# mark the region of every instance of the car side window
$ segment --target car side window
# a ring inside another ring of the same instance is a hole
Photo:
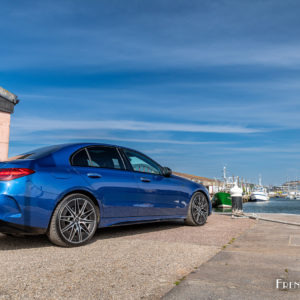
[[[78,152],[74,154],[71,160],[71,164],[74,166],[88,167],[89,165],[89,158],[85,149],[83,149]]]
[[[139,172],[155,174],[161,174],[161,170],[159,166],[155,162],[143,155],[137,152],[131,150],[125,149],[124,148],[124,152],[130,162],[131,165],[134,171]]]
[[[89,154],[90,158],[89,165],[91,167],[95,167],[113,169],[117,169],[124,170],[124,167],[120,156],[118,152],[115,148],[111,147],[93,146],[95,147],[88,147],[87,150]]]

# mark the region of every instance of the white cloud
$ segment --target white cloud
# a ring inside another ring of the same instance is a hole
[[[276,145],[275,145],[272,147],[264,147],[266,146],[258,147],[238,147],[232,148],[234,147],[229,147],[223,148],[223,151],[236,152],[240,153],[244,152],[255,153],[299,153],[299,145],[294,145],[288,144],[290,145],[286,145],[286,147],[279,147]]]
[[[38,137],[40,143],[52,144],[56,144],[62,141],[87,141],[85,140],[92,141],[98,140],[113,141],[121,142],[140,143],[166,144],[181,145],[220,145],[231,144],[231,142],[213,141],[192,141],[186,140],[164,139],[145,139],[135,138],[104,135],[82,135],[81,133],[77,134],[65,134],[53,135],[53,133],[46,133],[42,132],[44,133]],[[17,142],[27,140],[33,140],[33,143],[35,143],[35,135],[31,133],[25,134],[17,133],[13,132],[11,139],[11,142]]]
[[[148,122],[124,120],[107,120],[103,121],[81,120],[76,121],[72,120],[60,120],[36,118],[28,117],[30,118],[16,118],[12,123],[12,127],[19,130],[21,132],[29,132],[60,130],[94,130],[101,129],[135,131],[164,131],[173,132],[218,133],[232,133],[243,134],[261,132],[261,130],[257,129],[244,127],[242,126],[198,124],[180,123],[158,122]]]
[[[257,131],[271,131],[285,129],[300,128],[299,115],[300,103],[298,98],[299,80],[278,79],[272,84],[270,80],[250,81],[245,80],[229,81],[224,80],[203,82],[198,77],[193,80],[177,82],[168,81],[160,83],[153,83],[142,86],[135,84],[120,89],[116,88],[49,88],[37,90],[36,94],[20,93],[21,105],[33,102],[38,108],[49,101],[67,106],[72,106],[74,112],[86,113],[86,117],[115,120],[134,117],[138,115],[145,119],[159,118],[170,119],[170,110],[172,113],[171,117],[182,123],[197,124],[200,118],[202,123],[210,124],[217,120],[222,126],[225,131],[230,131],[230,125],[228,128],[228,120],[232,120],[234,129],[242,128],[253,132],[253,128],[261,128]],[[227,90],[225,90],[224,96],[218,97],[213,93],[201,95],[201,90],[204,86],[210,88],[234,90],[241,98],[227,99]],[[209,126],[212,131],[202,126],[201,132],[219,132],[220,126]],[[86,102],[82,101],[82,97],[87,97],[94,108],[92,111],[87,109]],[[58,112],[56,119],[65,117],[63,112]],[[272,91],[272,86],[277,88],[276,92]],[[118,109],[110,103],[115,102]]]

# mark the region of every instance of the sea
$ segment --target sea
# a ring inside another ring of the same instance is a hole
[[[300,214],[300,200],[292,200],[284,198],[270,198],[270,200],[268,201],[263,201],[251,202],[243,203],[243,211],[246,213],[268,213],[289,214]],[[220,210],[214,209],[214,211],[216,211],[220,212]],[[232,211],[230,210],[226,210],[226,212]]]

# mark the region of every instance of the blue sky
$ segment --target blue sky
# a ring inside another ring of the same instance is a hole
[[[21,153],[44,145],[68,142],[91,141],[119,144],[138,149],[175,170],[210,177],[220,177],[224,164],[230,173],[244,177],[255,183],[261,172],[265,184],[278,184],[286,180],[300,178],[299,142],[300,124],[299,116],[300,110],[300,1],[195,1],[159,0],[59,1],[3,1],[1,5],[0,85],[18,95],[21,101],[16,107],[11,124],[10,155]]]

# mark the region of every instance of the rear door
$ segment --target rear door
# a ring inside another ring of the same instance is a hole
[[[138,211],[137,204],[139,200],[137,195],[138,187],[135,176],[132,172],[125,170],[125,166],[123,160],[120,155],[117,148],[106,146],[89,146],[78,151],[71,157],[71,162],[75,170],[82,175],[90,189],[93,190],[103,209],[101,218],[138,217]]]

